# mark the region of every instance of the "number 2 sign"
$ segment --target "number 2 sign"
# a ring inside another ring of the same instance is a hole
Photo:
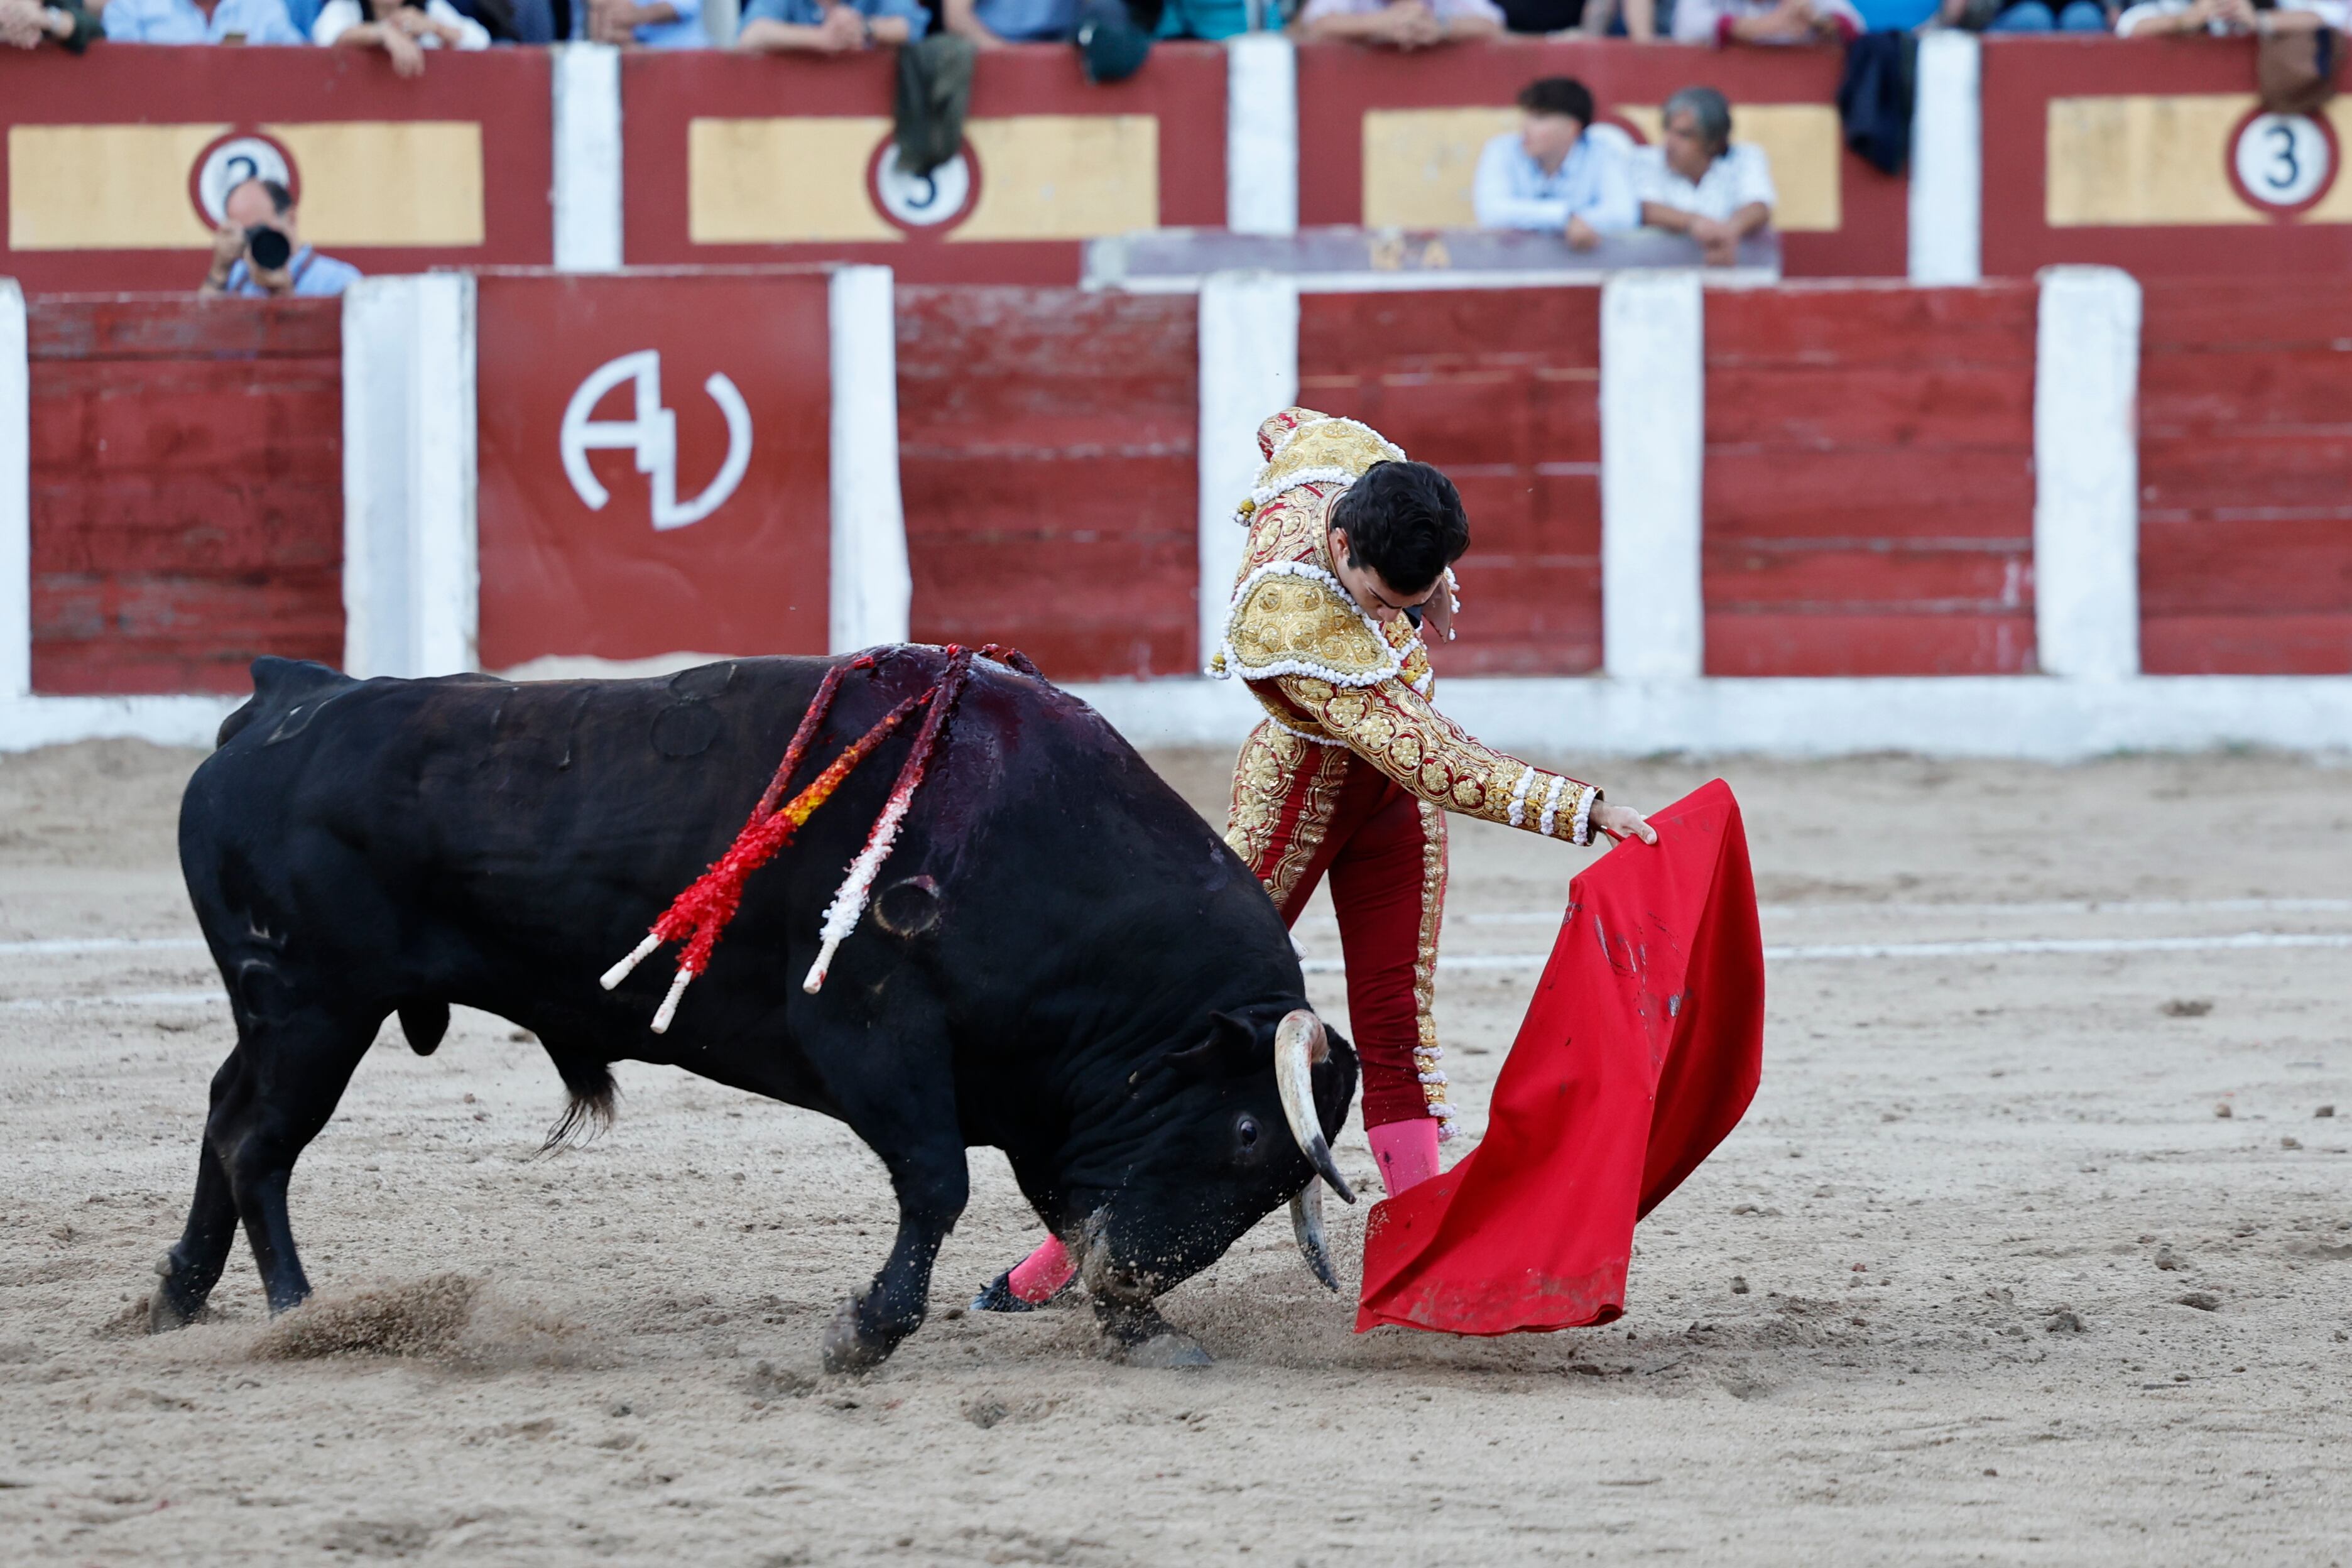
[[[2336,176],[2338,153],[2332,127],[2315,117],[2257,112],[2240,123],[2231,150],[2230,174],[2239,195],[2251,205],[2275,216],[2291,216],[2312,206],[2326,194]]]

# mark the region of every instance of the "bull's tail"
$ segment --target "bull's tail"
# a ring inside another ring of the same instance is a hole
[[[286,716],[313,698],[331,694],[333,689],[355,684],[351,678],[321,663],[265,656],[256,658],[250,667],[255,696],[230,714],[223,722],[216,735],[215,746],[225,745],[236,735],[265,716]]]
[[[549,1154],[576,1139],[583,1142],[609,1130],[614,1121],[619,1092],[607,1063],[591,1058],[550,1051],[570,1095],[565,1110],[548,1133],[541,1152]]]

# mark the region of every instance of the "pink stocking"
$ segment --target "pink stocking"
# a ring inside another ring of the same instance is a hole
[[[1418,1117],[1383,1124],[1368,1130],[1368,1140],[1376,1156],[1387,1195],[1392,1197],[1438,1173],[1438,1122],[1433,1118]]]
[[[1060,1239],[1049,1236],[1031,1255],[1009,1271],[1008,1282],[1013,1296],[1034,1306],[1051,1299],[1072,1279],[1076,1266]]]

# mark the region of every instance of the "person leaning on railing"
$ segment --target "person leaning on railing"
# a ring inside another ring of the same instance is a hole
[[[387,55],[397,75],[415,78],[425,69],[423,50],[446,47],[464,50],[488,49],[492,40],[487,27],[458,12],[447,0],[325,0],[312,29],[312,42],[321,47],[377,47]]]
[[[1410,51],[1453,42],[1502,36],[1504,29],[1504,11],[1492,0],[1308,0],[1299,16],[1298,33],[1308,41],[1343,40]]]
[[[238,43],[255,45],[306,45],[309,41],[293,23],[283,0],[107,0],[101,14],[107,38],[120,42],[181,45]]]
[[[85,51],[92,39],[103,36],[102,25],[95,15],[77,5],[56,0],[0,0],[0,45],[30,50],[49,42],[78,55]]]
[[[1498,134],[1482,150],[1474,178],[1474,207],[1480,227],[1560,233],[1572,249],[1586,250],[1598,246],[1601,234],[1631,229],[1639,223],[1639,208],[1624,157],[1586,133],[1596,113],[1592,93],[1574,78],[1552,77],[1531,81],[1517,98],[1523,120],[1519,132]]]
[[[1643,226],[1685,235],[1698,243],[1708,265],[1732,265],[1740,240],[1768,226],[1778,199],[1763,149],[1730,142],[1732,123],[1728,101],[1714,88],[1696,86],[1678,90],[1664,104],[1662,145],[1638,149],[1633,179]]]
[[[827,54],[856,52],[876,45],[902,45],[921,38],[930,25],[930,14],[919,0],[753,0],[742,9],[735,49],[745,52],[811,52]]]
[[[2166,34],[2202,32],[2217,36],[2256,34],[2265,36],[2332,28],[2341,32],[2347,29],[2347,6],[2343,0],[2275,0],[2275,4],[2246,0],[2147,0],[2126,8],[2115,25],[2118,37],[2154,37]]]

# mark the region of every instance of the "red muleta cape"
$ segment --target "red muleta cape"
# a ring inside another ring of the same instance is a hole
[[[1622,1315],[1633,1226],[1698,1165],[1741,1119],[1759,1080],[1764,1008],[1763,953],[1742,819],[1729,787],[1717,779],[1651,817],[1660,844],[1621,846],[1570,884],[1569,910],[1537,991],[1494,1092],[1487,1133],[1478,1148],[1451,1170],[1374,1207],[1368,1219],[1358,1332],[1384,1322],[1465,1335],[1542,1331],[1609,1322]]]

